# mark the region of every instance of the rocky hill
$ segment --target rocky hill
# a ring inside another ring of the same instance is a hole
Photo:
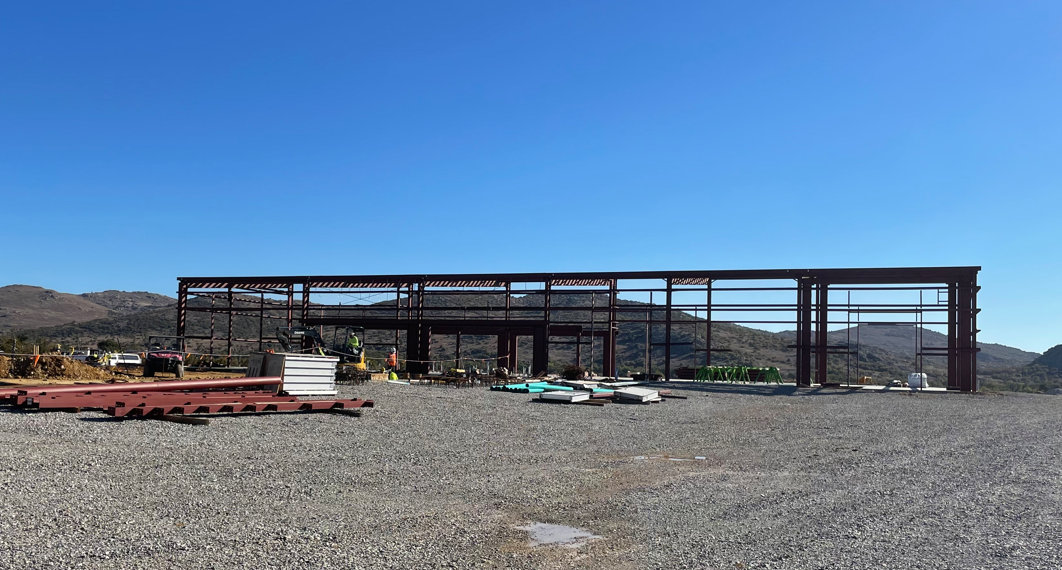
[[[843,345],[848,344],[878,348],[899,355],[914,356],[917,328],[909,325],[863,325],[829,332],[828,338],[831,345]],[[1004,345],[988,343],[977,343],[981,350],[978,356],[978,362],[981,367],[1026,365],[1031,363],[1041,355]],[[927,347],[947,347],[947,336],[923,327],[922,332],[922,346]],[[795,331],[787,331],[778,333],[790,341],[795,340]]]
[[[146,292],[128,292],[113,290],[80,294],[81,297],[106,308],[116,314],[129,314],[171,306],[176,303],[176,299],[168,296]]]
[[[107,317],[110,313],[110,309],[85,297],[63,293],[39,287],[24,285],[11,285],[0,288],[0,332],[12,330],[34,328],[76,322],[80,322]]]
[[[1053,347],[1037,358],[1031,363],[1034,365],[1042,366],[1057,370],[1062,370],[1062,344]]]
[[[31,329],[83,322],[166,307],[175,303],[175,299],[162,295],[144,292],[107,291],[74,295],[34,286],[22,285],[0,286],[0,332]]]

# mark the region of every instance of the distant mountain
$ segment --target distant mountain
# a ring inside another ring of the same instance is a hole
[[[67,346],[84,347],[95,347],[99,341],[109,339],[116,340],[126,348],[141,349],[150,335],[174,335],[176,327],[176,307],[171,305],[167,307],[79,322],[22,331],[31,338],[49,339]]]
[[[0,331],[23,329],[85,321],[106,317],[110,313],[108,308],[81,296],[62,293],[40,287],[24,285],[11,285],[0,288]]]
[[[79,296],[119,314],[130,314],[169,306],[176,303],[176,299],[160,294],[145,292],[128,292],[113,290],[83,294]]]
[[[1055,346],[1033,361],[1031,364],[1046,367],[1058,370],[1062,370],[1062,344]]]
[[[858,326],[829,332],[828,340],[831,345],[846,345],[875,348],[911,358],[914,354],[917,329],[913,326],[897,325],[871,325],[863,324]],[[1031,364],[1040,354],[998,344],[986,343],[977,343],[981,350],[977,357],[979,367],[990,367],[1024,365]],[[922,328],[922,347],[947,347],[947,336],[932,330]],[[779,334],[790,340],[795,340],[795,331],[786,331]]]
[[[31,329],[90,321],[122,314],[130,314],[160,308],[175,303],[175,299],[154,293],[110,291],[77,295],[63,293],[35,286],[21,285],[0,286],[0,331]]]

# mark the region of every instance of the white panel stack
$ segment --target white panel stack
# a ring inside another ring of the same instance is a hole
[[[283,380],[280,391],[289,395],[336,395],[335,375],[338,357],[290,353],[280,353],[276,354],[255,354],[251,356],[247,372],[247,377],[272,376],[281,376]]]
[[[577,390],[591,390],[599,386],[600,382],[596,382],[581,380],[562,380],[557,383],[564,386],[571,387]]]
[[[542,392],[539,397],[543,400],[552,400],[568,402],[572,403],[581,401],[590,400],[590,392],[570,391],[548,391],[546,392]]]
[[[647,402],[659,399],[659,391],[650,389],[630,387],[631,388],[623,388],[614,390],[614,396],[622,400],[628,401]]]

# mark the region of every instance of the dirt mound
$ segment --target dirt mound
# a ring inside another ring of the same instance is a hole
[[[0,378],[49,379],[106,380],[112,379],[112,374],[79,361],[60,356],[43,355],[39,357],[20,357],[12,358],[0,357]]]

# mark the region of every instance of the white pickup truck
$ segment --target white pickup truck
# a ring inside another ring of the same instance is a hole
[[[86,350],[76,349],[67,355],[68,358],[85,362],[94,362],[99,355],[99,351],[93,349],[91,350]]]
[[[110,353],[101,356],[103,357],[98,361],[99,365],[108,367],[123,366],[139,366],[143,364],[142,360],[139,354],[127,353]]]

